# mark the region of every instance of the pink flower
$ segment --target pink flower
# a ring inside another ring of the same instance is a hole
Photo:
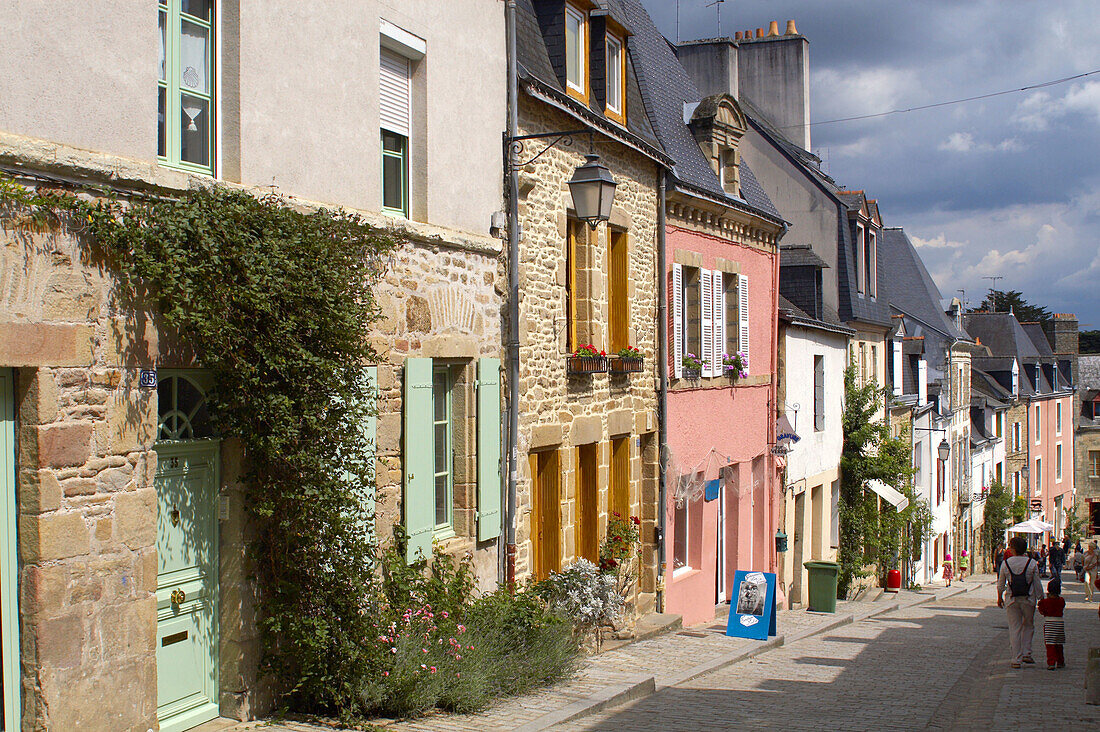
[[[383,674],[384,676],[388,677],[389,673],[388,671],[384,671]]]
[[[390,651],[392,654],[396,654],[397,652],[397,648],[395,647],[391,647]]]
[[[430,668],[430,672],[433,673],[433,674],[437,672],[437,667],[433,666],[431,667]]]
[[[457,677],[455,678],[459,678],[460,677],[460,673],[456,672],[455,676]]]
[[[467,627],[461,624],[457,624],[457,629],[460,634],[465,632]]]
[[[447,611],[443,611],[441,614],[441,616],[445,619],[449,617],[449,613]]]
[[[420,668],[423,669],[427,669],[427,666],[425,664],[421,664]]]
[[[454,656],[456,660],[461,660],[462,656],[458,654],[454,654],[456,655]]]
[[[427,648],[422,648],[422,652],[426,654],[428,653],[428,652]]]

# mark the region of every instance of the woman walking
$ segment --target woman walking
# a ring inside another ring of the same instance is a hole
[[[1096,579],[1098,562],[1100,562],[1100,556],[1097,552],[1097,546],[1096,542],[1090,542],[1087,550],[1084,555],[1083,566],[1085,575],[1084,579],[1086,584],[1086,601],[1093,602],[1094,584]]]

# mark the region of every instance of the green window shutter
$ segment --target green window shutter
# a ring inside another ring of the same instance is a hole
[[[430,558],[434,526],[434,462],[432,385],[433,377],[432,358],[410,358],[405,361],[404,421],[404,496],[403,507],[405,527],[408,535],[407,559],[411,562],[421,557]]]
[[[500,362],[498,358],[481,358],[478,362],[477,427],[477,446],[478,466],[477,471],[478,499],[478,540],[483,541],[499,537],[502,528],[501,499],[501,455]]]

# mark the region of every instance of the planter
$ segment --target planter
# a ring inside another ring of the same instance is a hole
[[[701,376],[701,369],[694,369],[682,368],[682,377],[683,379],[695,381],[700,380]]]
[[[736,368],[726,367],[724,373],[727,378],[733,382],[737,381],[741,378],[739,372]]]
[[[608,369],[608,358],[600,356],[569,356],[567,360],[567,369],[569,374],[574,374],[581,375],[586,374],[605,373]]]
[[[639,373],[643,372],[644,368],[644,357],[619,357],[609,361],[610,372],[614,374]]]

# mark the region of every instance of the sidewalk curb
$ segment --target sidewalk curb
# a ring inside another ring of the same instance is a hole
[[[576,720],[607,708],[621,705],[653,694],[655,690],[655,681],[653,676],[644,676],[624,683],[606,687],[594,695],[574,702],[558,710],[544,715],[516,728],[514,732],[537,732],[555,725]]]
[[[671,677],[664,678],[656,685],[659,690],[687,682],[729,666],[751,658],[784,645],[785,637],[780,635],[755,647],[730,653],[713,660],[699,664]]]

